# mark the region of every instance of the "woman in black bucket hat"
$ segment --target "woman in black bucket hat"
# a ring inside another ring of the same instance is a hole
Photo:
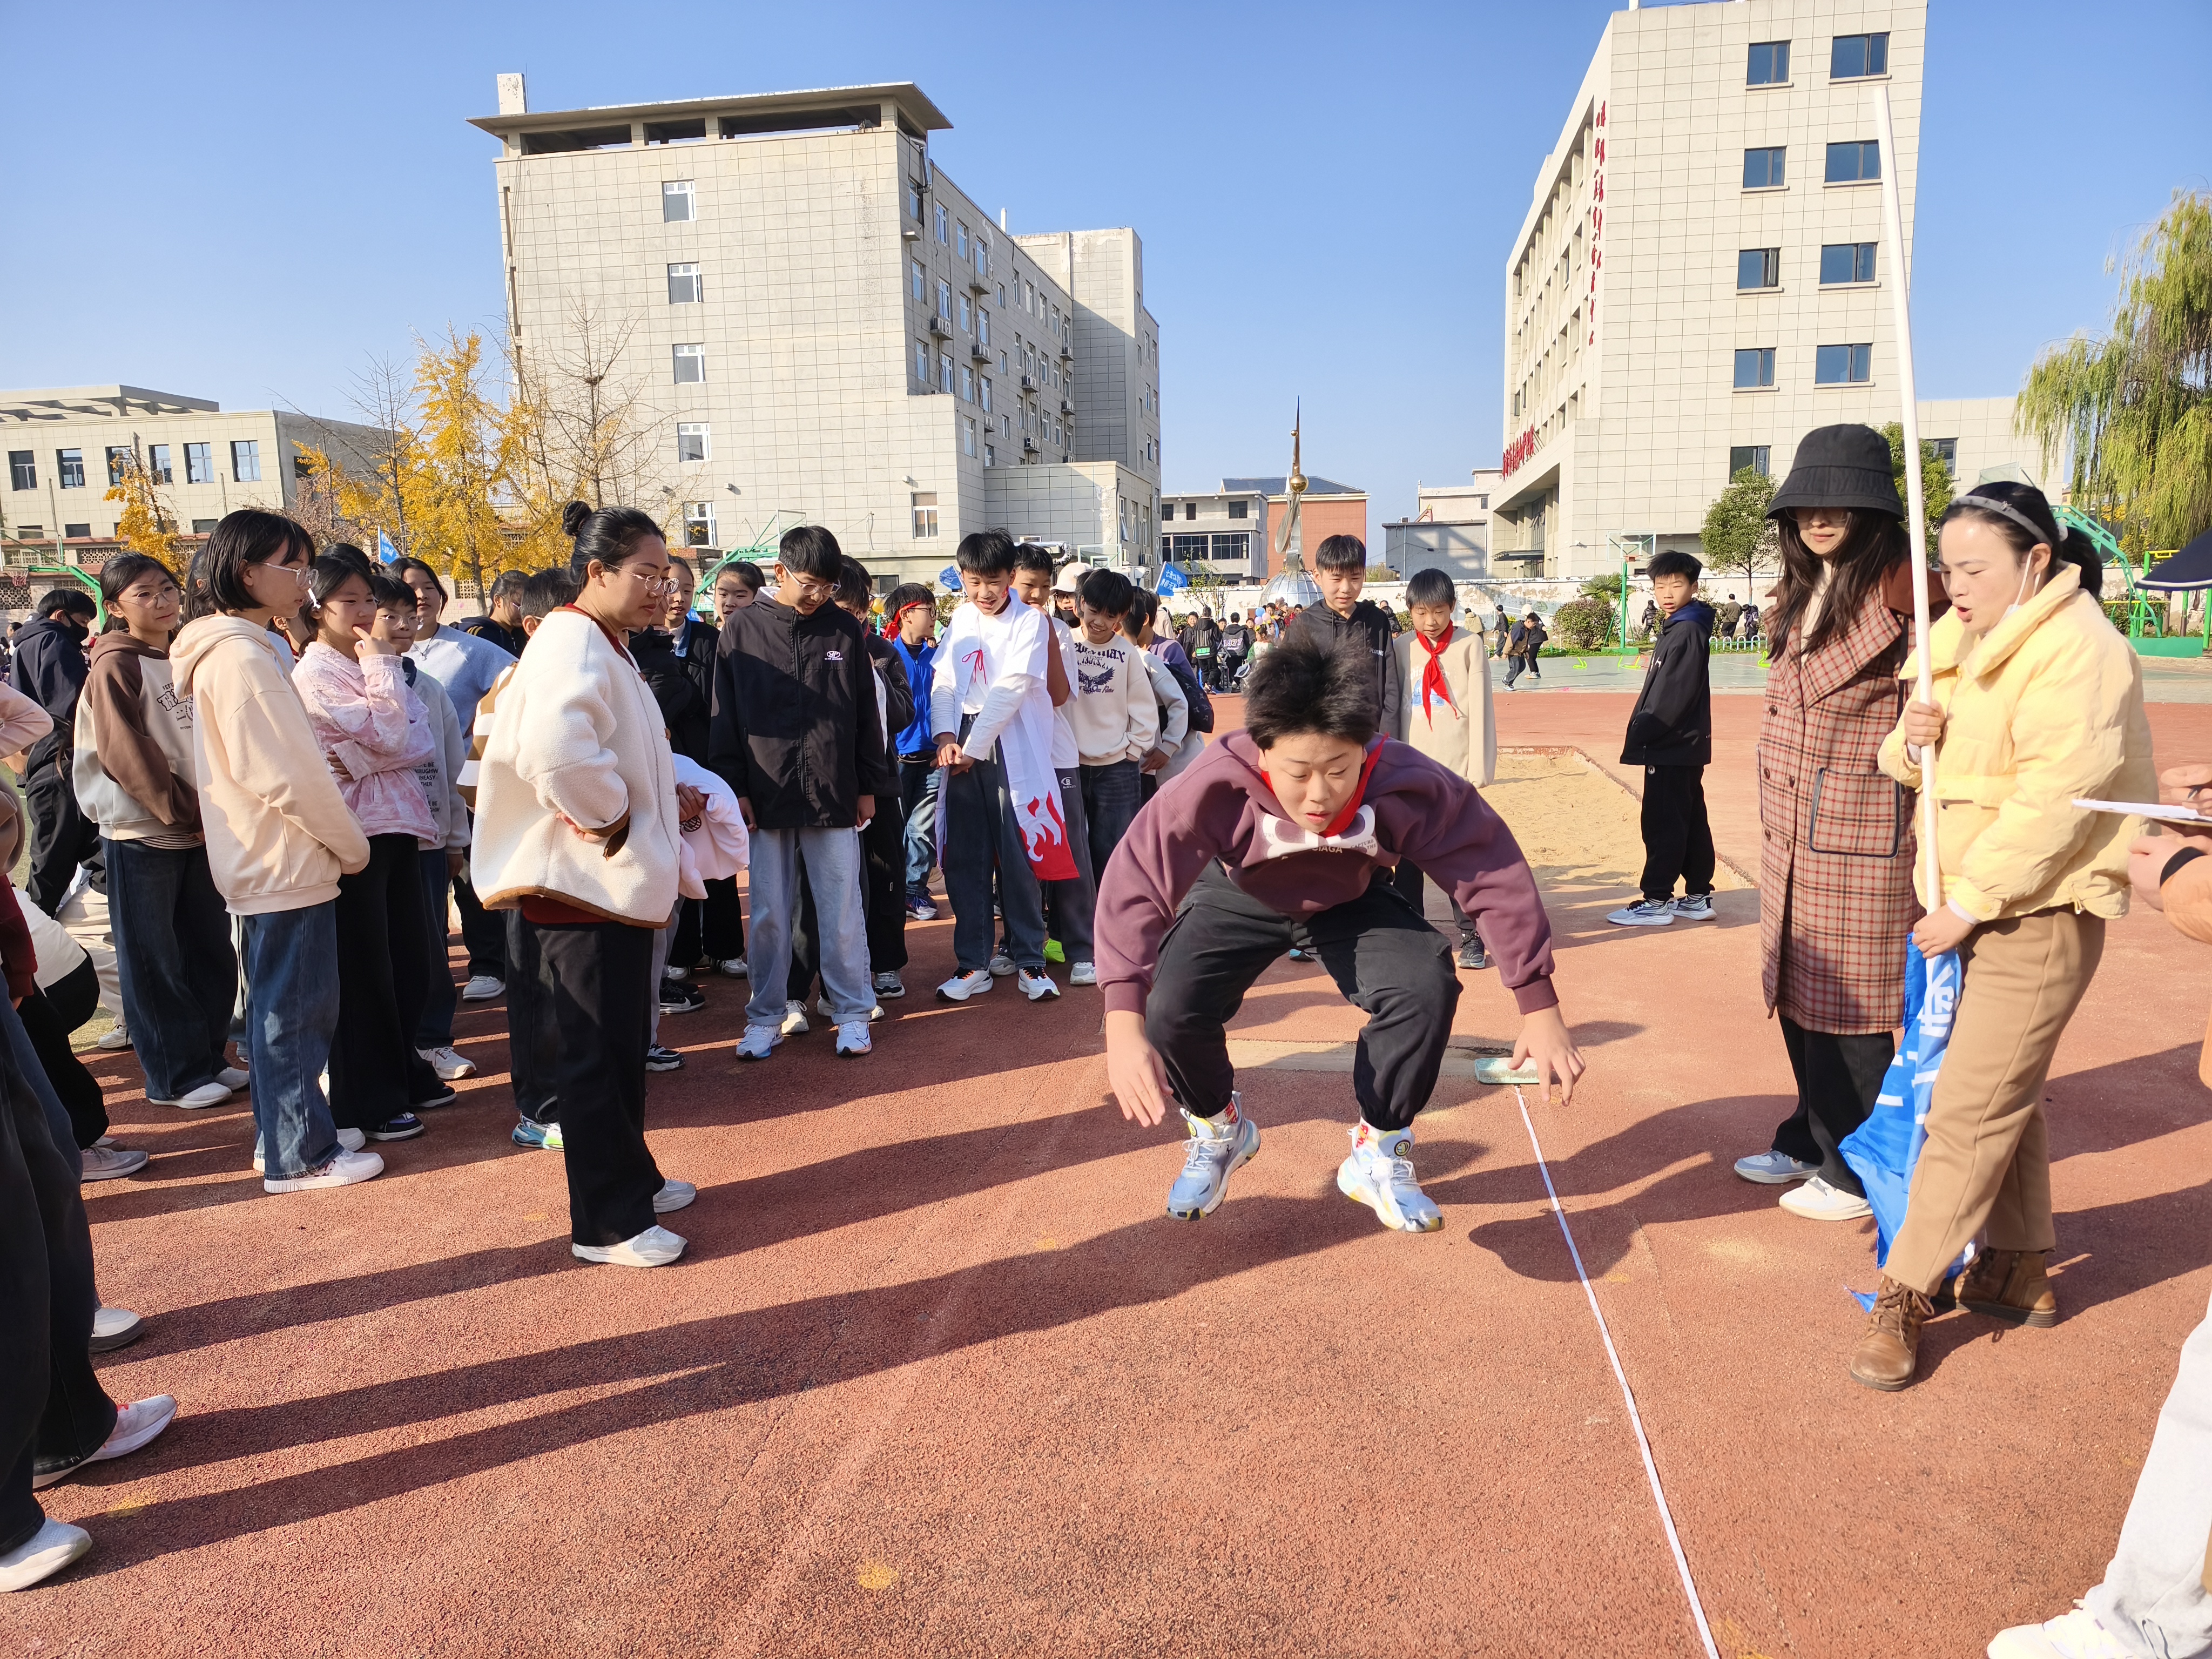
[[[1783,569],[1766,620],[1770,665],[1759,742],[1762,984],[1769,1012],[1779,1015],[1799,1093],[1793,1114],[1777,1128],[1771,1151],[1739,1159],[1735,1170],[1747,1181],[1786,1186],[1783,1206],[1808,1218],[1844,1220],[1869,1214],[1862,1186],[1836,1148],[1870,1114],[1903,1015],[1904,944],[1920,910],[1911,884],[1915,846],[1911,795],[1879,769],[1877,752],[1900,715],[1906,690],[1897,676],[1909,650],[1910,550],[1887,439],[1869,427],[1847,423],[1808,433],[1768,510],[1778,534]]]

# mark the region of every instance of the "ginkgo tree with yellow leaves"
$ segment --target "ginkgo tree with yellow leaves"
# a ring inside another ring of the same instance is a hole
[[[180,578],[187,560],[179,521],[144,462],[135,441],[115,457],[119,470],[103,499],[123,503],[115,537],[133,552],[154,556]]]

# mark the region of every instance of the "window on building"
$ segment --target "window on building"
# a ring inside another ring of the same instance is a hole
[[[692,222],[696,217],[696,199],[694,180],[663,181],[662,187],[663,222]]]
[[[910,263],[910,292],[912,299],[917,302],[925,301],[927,297],[927,280],[923,266],[918,260]]]
[[[949,283],[940,279],[938,283],[937,310],[938,314],[948,319],[952,316],[951,289]]]
[[[1762,248],[1740,251],[1736,286],[1739,290],[1777,288],[1779,284],[1779,248]]]
[[[128,448],[121,446],[107,446],[105,452],[107,481],[111,487],[120,485],[124,481]]]
[[[1817,346],[1815,385],[1864,384],[1871,380],[1871,343],[1856,343]]]
[[[148,472],[150,481],[155,484],[167,485],[173,483],[173,472],[170,446],[164,444],[155,444],[149,447]]]
[[[940,389],[944,393],[950,394],[954,391],[954,368],[952,360],[949,354],[939,354],[939,379]]]
[[[970,299],[963,293],[958,296],[958,309],[960,326],[963,332],[973,332],[973,312]]]
[[[1789,81],[1790,62],[1790,41],[1753,43],[1749,47],[1747,84],[1752,86],[1784,84]]]
[[[989,314],[987,309],[979,302],[975,307],[976,336],[978,343],[988,349],[991,344]]]
[[[57,449],[56,457],[59,487],[64,489],[85,488],[85,482],[82,449]]]
[[[1771,447],[1765,445],[1734,446],[1729,448],[1729,475],[1731,479],[1746,470],[1753,471],[1762,477],[1770,476]]]
[[[1870,140],[1833,143],[1826,144],[1825,177],[1826,184],[1876,181],[1881,178],[1879,142]]]
[[[1194,501],[1191,501],[1185,504],[1185,515],[1187,520],[1194,520],[1198,516],[1198,504]]]
[[[907,185],[908,216],[919,222],[922,216],[921,206],[922,203],[921,187],[919,182],[910,178]]]
[[[702,422],[679,422],[677,428],[678,447],[678,459],[679,462],[702,462],[710,459],[711,443],[709,424]]]
[[[1745,189],[1780,188],[1785,182],[1785,147],[1768,147],[1745,149],[1742,185]]]
[[[970,246],[969,232],[964,222],[957,222],[955,243],[956,257],[964,262],[969,258]]]
[[[90,539],[93,530],[89,522],[80,523],[65,523],[63,528],[64,539]]]
[[[981,406],[987,415],[992,412],[992,381],[988,376],[981,376],[979,388]]]
[[[1212,560],[1242,562],[1249,556],[1249,532],[1213,532],[1210,538],[1211,556]]]
[[[1248,502],[1241,499],[1231,501],[1227,505],[1227,517],[1232,520],[1242,520],[1248,517]]]
[[[960,386],[960,395],[965,400],[971,402],[975,401],[975,377],[972,369],[963,363],[959,368]]]
[[[37,486],[34,451],[9,451],[9,455],[11,489],[18,491],[35,489]]]
[[[1951,471],[1955,479],[1957,466],[1957,438],[1946,438],[1923,441],[1932,445],[1941,456],[1947,468]]]
[[[1819,281],[1823,286],[1870,283],[1875,280],[1876,243],[1867,242],[1822,246]]]
[[[977,423],[973,417],[963,417],[963,442],[964,453],[972,458],[977,454],[978,433]]]
[[[1033,283],[1025,282],[1024,285],[1024,310],[1033,313],[1037,310],[1037,295]]]
[[[230,446],[232,478],[234,482],[242,483],[260,481],[258,440],[234,441]]]
[[[716,545],[714,506],[712,501],[686,501],[684,507],[684,518],[686,544],[692,547],[712,548]]]
[[[705,380],[705,348],[702,343],[675,343],[672,346],[673,380],[677,384],[702,383]]]
[[[215,483],[211,443],[188,443],[185,446],[187,484]]]
[[[946,209],[940,204],[935,208],[934,225],[936,240],[942,245],[949,240],[948,225],[949,216]]]
[[[931,348],[926,341],[917,340],[915,343],[915,376],[926,387],[930,381]]]
[[[937,493],[916,491],[910,495],[913,522],[913,534],[917,538],[935,538],[939,534]]]
[[[1881,76],[1887,73],[1887,33],[1841,36],[1832,38],[1830,76],[1833,80]]]
[[[1736,389],[1771,388],[1775,384],[1775,367],[1776,351],[1774,348],[1737,349],[1734,355],[1734,385]]]
[[[983,447],[983,465],[988,468],[995,466],[995,446],[987,442]]]
[[[696,263],[687,264],[672,264],[666,266],[666,274],[669,303],[672,305],[698,303],[703,299],[699,266]]]
[[[989,250],[988,241],[980,236],[975,240],[975,269],[979,278],[988,279],[989,276]]]

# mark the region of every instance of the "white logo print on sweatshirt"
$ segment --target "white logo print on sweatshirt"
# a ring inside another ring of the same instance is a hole
[[[1371,806],[1361,806],[1347,830],[1340,835],[1325,836],[1285,820],[1267,816],[1260,818],[1262,861],[1312,851],[1363,854],[1379,859],[1382,850],[1375,834],[1376,817]]]

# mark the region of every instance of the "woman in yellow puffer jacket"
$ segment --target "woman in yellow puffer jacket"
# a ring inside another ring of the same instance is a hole
[[[2057,1316],[2044,1262],[2055,1243],[2042,1093],[2053,1052],[2101,958],[2106,923],[2127,912],[2130,848],[2142,821],[2076,809],[2076,798],[2151,800],[2156,786],[2139,660],[2098,605],[2101,569],[2085,537],[2060,528],[2041,492],[2024,484],[1993,482],[1954,499],[1940,532],[1943,579],[1954,608],[1929,631],[1934,704],[1911,702],[1880,753],[1883,769],[1911,787],[1921,783],[1921,745],[1936,744],[1936,800],[1942,893],[1920,892],[1928,910],[1913,935],[1926,957],[1957,949],[1965,970],[1953,1032],[1932,1096],[1923,1151],[1873,1313],[1850,1366],[1854,1379],[1881,1390],[1899,1389],[1911,1381],[1921,1323],[1940,1300],[2013,1322],[2048,1327]],[[1966,1243],[1981,1240],[1974,1261],[1948,1284],[1945,1275]],[[1917,679],[1917,656],[1901,672]]]

